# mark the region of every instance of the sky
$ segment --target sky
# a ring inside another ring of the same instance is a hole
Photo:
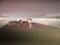
[[[17,1],[0,1],[0,15],[14,17],[38,17],[47,15],[56,14],[60,14],[60,1],[19,1],[15,0]]]

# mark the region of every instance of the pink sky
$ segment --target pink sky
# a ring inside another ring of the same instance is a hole
[[[57,2],[50,1],[52,2],[44,1],[46,2],[42,1],[36,1],[38,2],[34,1],[35,2],[31,1],[2,1],[0,4],[0,14],[13,14],[11,15],[6,15],[9,16],[16,16],[14,17],[18,16],[16,17],[23,16],[21,17],[27,16],[28,17],[33,16],[34,17],[38,16],[39,17],[41,15],[46,15],[51,14],[60,13],[60,2],[57,1]],[[37,14],[35,15],[31,14],[30,16],[30,13],[40,13],[39,15]],[[29,15],[24,15],[24,12],[25,13],[29,13]],[[18,15],[12,15],[16,13],[17,13],[18,13]],[[20,14],[21,12],[23,15]]]

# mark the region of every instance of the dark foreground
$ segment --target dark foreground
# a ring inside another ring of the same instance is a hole
[[[1,40],[0,45],[2,44],[7,45],[60,45],[60,29],[55,27],[48,26],[38,25],[40,26],[35,26],[31,29],[26,29],[25,31],[19,23],[12,22],[16,24],[12,25],[8,25],[8,24],[1,28],[0,29],[0,42]],[[35,24],[35,23],[34,22],[34,24]],[[36,25],[37,25],[37,24],[36,23]]]

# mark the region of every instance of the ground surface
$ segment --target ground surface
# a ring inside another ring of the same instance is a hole
[[[9,45],[21,45],[19,44],[24,45],[60,45],[60,29],[55,27],[48,26],[44,26],[40,24],[41,25],[39,25],[35,23],[32,24],[36,25],[30,29],[28,29],[24,30],[20,24],[18,23],[20,22],[13,22],[12,21],[13,25],[10,25],[11,21],[10,23],[6,24],[4,27],[0,28],[0,33],[1,37],[0,35],[1,43],[2,44],[6,45],[4,44]]]

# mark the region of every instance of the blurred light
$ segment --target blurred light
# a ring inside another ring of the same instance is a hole
[[[10,18],[0,18],[0,20],[5,20]]]

